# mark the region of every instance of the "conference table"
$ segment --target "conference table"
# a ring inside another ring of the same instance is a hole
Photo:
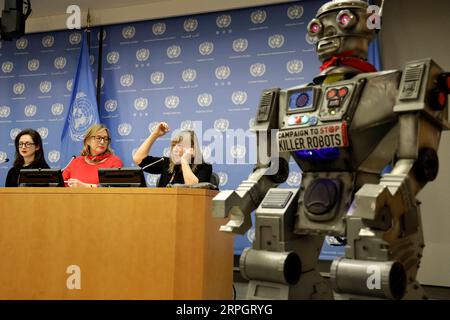
[[[0,299],[231,299],[233,275],[233,236],[219,231],[219,226],[226,223],[225,219],[212,218],[211,202],[217,191],[201,189],[173,188],[105,188],[83,189],[59,188],[0,188]]]

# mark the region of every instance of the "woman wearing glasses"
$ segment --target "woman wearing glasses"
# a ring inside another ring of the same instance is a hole
[[[37,169],[39,168],[48,169],[49,167],[45,160],[44,155],[41,136],[38,132],[32,129],[24,129],[16,136],[15,141],[16,154],[13,166],[9,171],[5,183],[5,187],[17,187],[20,171],[22,169]]]
[[[110,148],[110,136],[108,128],[100,124],[95,124],[87,130],[83,143],[84,145],[80,155],[71,161],[67,167],[63,172],[63,177],[68,187],[93,188],[98,186],[99,181],[98,174],[98,169],[103,168],[119,168],[123,166],[121,159],[113,154],[113,152]]]
[[[170,130],[167,123],[161,122],[146,140],[142,144],[135,153],[133,157],[134,162],[149,173],[156,174],[161,174],[158,185],[158,187],[164,187],[170,184],[195,184],[201,182],[211,182],[212,166],[203,161],[202,153],[194,131],[182,131],[171,139],[170,158],[164,157],[153,157],[148,155],[153,144],[158,138],[164,135]]]

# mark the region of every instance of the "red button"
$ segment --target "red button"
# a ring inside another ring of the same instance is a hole
[[[342,87],[339,91],[339,96],[341,97],[345,97],[348,93],[348,88],[344,87],[343,89]]]
[[[328,91],[327,94],[327,98],[330,99],[336,96],[337,92],[335,89],[332,89]]]

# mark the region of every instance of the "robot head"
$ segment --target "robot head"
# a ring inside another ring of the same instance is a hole
[[[350,51],[352,52],[351,56],[363,59],[367,59],[369,42],[373,39],[375,33],[375,29],[369,29],[367,22],[371,14],[367,12],[368,5],[365,1],[355,0],[333,0],[323,5],[318,11],[315,18],[308,24],[308,33],[312,38],[316,40],[316,51],[319,57],[322,62],[330,58],[334,55]]]

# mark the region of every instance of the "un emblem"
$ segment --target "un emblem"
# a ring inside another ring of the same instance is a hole
[[[175,45],[168,47],[166,52],[168,57],[171,59],[178,58],[180,56],[181,52],[181,47],[176,45]]]
[[[159,175],[152,174],[148,174],[146,179],[148,186],[152,186],[152,187],[156,186],[157,182],[159,178]]]
[[[132,125],[128,123],[123,123],[118,126],[118,132],[120,136],[127,136],[131,133],[132,127]]]
[[[55,58],[54,63],[54,67],[57,69],[64,69],[67,63],[67,59],[64,57],[57,57],[59,58]]]
[[[241,38],[234,40],[232,45],[235,52],[244,52],[248,47],[248,40],[244,38]]]
[[[107,54],[107,62],[110,64],[115,64],[119,61],[120,55],[117,51],[112,51]]]
[[[303,61],[295,59],[296,60],[292,60],[288,61],[286,66],[287,70],[290,74],[297,74],[303,71]]]
[[[178,107],[180,100],[178,96],[177,96],[172,95],[165,98],[165,106],[170,109],[174,109]]]
[[[103,42],[106,38],[106,34],[107,36],[106,30],[103,30],[102,37]],[[100,32],[101,31],[97,32],[97,39],[100,40]]]
[[[154,35],[163,35],[165,33],[166,29],[166,24],[164,23],[157,23],[152,26],[152,31]]]
[[[73,79],[69,79],[66,83],[66,88],[68,91],[72,91],[73,87]]]
[[[265,74],[266,68],[265,64],[261,63],[255,63],[250,66],[250,72],[253,77],[260,77]]]
[[[19,94],[23,94],[23,93],[25,89],[25,84],[20,82],[13,85],[13,90],[14,94],[19,95]]]
[[[212,152],[211,147],[207,146],[204,146],[202,152],[202,156],[205,161],[208,161],[210,159]]]
[[[117,108],[118,104],[117,100],[111,99],[110,99],[105,102],[104,107],[107,112],[114,112]]]
[[[12,140],[16,140],[15,139],[17,136],[21,131],[19,128],[14,128],[10,130],[10,137]]]
[[[24,109],[24,113],[26,117],[32,117],[36,114],[37,110],[37,109],[36,105],[29,104],[31,105],[26,105]]]
[[[211,94],[207,93],[202,93],[204,94],[200,94],[197,99],[198,105],[202,107],[208,107],[212,104],[213,98],[213,97]]]
[[[256,10],[258,11],[253,11],[251,14],[251,20],[253,24],[260,24],[264,23],[267,17],[267,14],[265,10]]]
[[[122,29],[122,35],[124,39],[132,39],[135,35],[135,33],[136,31],[134,26],[127,26]]]
[[[225,132],[229,127],[229,121],[226,119],[222,118],[214,121],[214,129],[219,132]]]
[[[276,48],[281,48],[284,44],[285,40],[284,36],[279,34],[277,34],[270,36],[268,39],[268,43],[269,47],[273,49]]]
[[[72,106],[72,111],[69,115],[68,119],[69,125],[69,130],[72,141],[83,141],[85,132],[96,120],[94,113],[94,108],[91,102],[87,96],[84,92],[78,92],[75,100]]]
[[[62,114],[64,110],[64,105],[60,103],[54,103],[51,107],[51,111],[54,116],[57,116]]]
[[[218,80],[225,80],[230,77],[231,71],[231,70],[229,66],[220,66],[215,69],[215,75]]]
[[[211,42],[204,42],[199,45],[199,53],[203,56],[210,55],[214,50],[214,44]]]
[[[249,124],[249,128],[253,128],[255,125],[255,118],[253,117],[254,118],[250,118],[248,124]]]
[[[232,102],[236,105],[243,105],[247,100],[247,93],[244,91],[237,91],[232,93]]]
[[[101,87],[102,89],[104,85],[104,78],[102,75],[100,83]],[[98,79],[96,79],[95,82],[95,86],[97,89],[98,83]]]
[[[8,73],[12,72],[12,71],[14,67],[14,66],[13,62],[8,61],[4,61],[6,62],[3,62],[1,68],[4,73]]]
[[[303,7],[299,5],[296,5],[289,7],[287,11],[287,16],[288,14],[289,19],[293,20],[298,19],[302,17],[304,12]]]
[[[231,22],[231,16],[229,15],[222,15],[217,17],[216,22],[217,27],[222,28],[226,28],[230,26]]]
[[[247,238],[250,243],[253,243],[255,240],[255,228],[253,227],[247,231]]]
[[[186,121],[182,121],[180,125],[180,129],[185,131],[190,130],[190,131],[194,130],[194,122],[190,120],[184,120]]]
[[[195,81],[195,80],[197,76],[197,71],[194,69],[187,69],[182,72],[182,78],[184,82],[191,82]]]
[[[305,38],[305,39],[307,43],[311,45],[315,45],[318,41],[318,37],[314,37],[310,36],[307,32]]]
[[[25,38],[21,38],[17,40],[16,41],[16,48],[20,50],[26,49],[28,45],[28,40]]]
[[[148,126],[148,131],[151,133],[155,130],[159,123],[160,122],[151,122]]]
[[[60,152],[56,150],[53,150],[48,153],[48,158],[49,162],[54,163],[58,162],[60,159]]]
[[[90,55],[89,57],[89,61],[90,65],[93,65],[95,61],[95,59],[94,55]]]
[[[133,84],[134,80],[134,79],[133,75],[129,74],[125,74],[120,77],[120,80],[121,86],[125,87],[129,87]]]
[[[45,127],[41,127],[37,129],[37,131],[41,137],[42,139],[46,139],[48,135],[49,130],[47,130],[49,129]]]
[[[198,22],[197,19],[191,18],[184,20],[184,30],[187,32],[192,32],[196,30],[198,26]]]
[[[163,72],[153,72],[151,75],[150,79],[152,83],[152,84],[157,85],[161,84],[164,80],[165,76]]]
[[[244,158],[246,153],[246,149],[245,146],[241,145],[235,145],[231,147],[230,152],[231,156],[235,159],[240,159]]]
[[[1,151],[0,152],[0,161],[4,161],[7,157],[7,154],[5,152]]]
[[[43,37],[41,42],[43,47],[48,48],[52,47],[54,43],[54,37],[50,35],[48,35]]]
[[[150,50],[143,48],[136,51],[136,59],[141,62],[147,61],[149,57],[149,51]]]
[[[8,106],[0,106],[0,118],[7,118],[10,114],[10,107]]]
[[[80,43],[81,42],[81,38],[82,38],[81,34],[77,32],[73,33],[72,32],[69,36],[69,43],[72,45],[76,45]]]
[[[29,71],[37,71],[39,69],[40,63],[38,59],[31,59],[33,60],[29,60],[28,63],[27,67]]]
[[[293,171],[294,172],[290,172],[287,180],[287,184],[292,187],[299,187],[300,185],[301,179],[301,175],[299,172]]]
[[[142,111],[146,109],[147,109],[148,105],[148,99],[143,97],[139,97],[134,100],[134,108],[138,111]]]
[[[40,89],[41,93],[49,93],[52,87],[52,83],[49,81],[42,81],[40,84]]]
[[[222,186],[226,185],[228,181],[228,177],[227,173],[223,172],[218,172],[217,174],[219,177],[219,185]]]

